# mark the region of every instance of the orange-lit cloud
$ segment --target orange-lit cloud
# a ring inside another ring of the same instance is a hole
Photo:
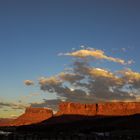
[[[75,83],[75,82],[80,80],[83,79],[83,75],[82,77],[79,73],[79,75],[77,74],[65,72],[63,72],[59,74],[59,78],[63,81],[67,81],[71,83]]]
[[[140,89],[140,73],[136,72],[133,71],[129,69],[125,69],[113,72],[113,71],[105,69],[106,68],[94,67],[91,63],[91,59],[87,59],[88,57],[92,57],[96,59],[97,60],[101,60],[103,59],[108,61],[117,63],[128,66],[133,63],[133,60],[130,60],[126,61],[122,59],[113,57],[111,56],[107,56],[104,51],[90,48],[81,47],[81,50],[79,50],[75,51],[75,49],[70,53],[60,54],[63,55],[68,56],[72,56],[76,58],[74,62],[70,65],[72,67],[67,67],[61,72],[56,75],[54,75],[50,77],[44,77],[40,78],[38,84],[39,82],[40,89],[44,91],[48,91],[45,93],[54,93],[57,95],[57,99],[51,101],[45,100],[45,101],[41,103],[35,104],[32,103],[33,106],[38,105],[36,106],[41,106],[47,104],[51,106],[53,102],[55,105],[61,100],[76,102],[89,103],[97,102],[102,101],[137,101],[139,96],[136,96],[139,94],[137,94]],[[124,47],[123,50],[125,51]]]
[[[140,89],[140,73],[138,72],[133,71],[130,69],[123,69],[125,70],[121,70],[117,72],[122,75],[123,80],[127,83],[131,85],[131,87],[135,88],[136,89]]]
[[[42,78],[39,82],[41,90],[46,91],[53,93],[57,93],[58,96],[64,98],[69,101],[86,102],[94,102],[102,100],[129,100],[134,100],[136,99],[134,93],[133,95],[128,92],[128,90],[123,90],[127,83],[124,80],[123,76],[119,76],[119,74],[118,73],[114,73],[105,69],[93,67],[88,64],[88,62],[80,62],[76,61],[76,63],[75,61],[71,70],[62,72],[54,76],[46,78]]]
[[[39,84],[43,85],[47,84],[56,85],[61,83],[60,80],[59,80],[54,76],[47,78],[43,77],[39,80]]]
[[[25,80],[24,83],[25,85],[30,86],[30,85],[34,85],[34,82],[31,80]]]
[[[84,58],[88,57],[92,57],[96,59],[100,59],[99,60],[103,59],[114,62],[119,63],[124,65],[128,63],[124,60],[119,58],[115,58],[110,56],[107,56],[104,51],[95,49],[83,49],[69,53],[65,53],[64,55],[72,56],[75,57]]]

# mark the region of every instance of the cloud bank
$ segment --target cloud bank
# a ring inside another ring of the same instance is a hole
[[[28,106],[18,103],[14,103],[8,102],[2,102],[1,100],[0,104],[0,108],[7,107],[11,108],[12,109],[24,109]]]
[[[80,50],[75,51],[68,53],[61,53],[61,55],[67,56],[71,56],[77,59],[70,65],[72,67],[68,68],[67,68],[63,71],[57,74],[50,77],[41,77],[38,82],[39,85],[41,90],[47,93],[56,93],[58,98],[59,99],[54,99],[51,101],[46,99],[41,103],[30,104],[33,106],[39,106],[46,105],[46,103],[49,107],[51,106],[54,108],[55,105],[62,100],[74,102],[89,103],[104,101],[136,101],[139,99],[140,83],[140,73],[127,68],[128,69],[124,69],[116,71],[110,71],[104,68],[92,66],[87,58],[91,57],[98,61],[99,60],[106,60],[110,62],[115,62],[116,64],[120,64],[124,65],[131,64],[131,60],[126,61],[122,59],[113,57],[111,56],[107,56],[104,51],[91,48],[85,49],[84,47]]]

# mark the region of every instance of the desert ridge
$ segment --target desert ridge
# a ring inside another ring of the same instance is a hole
[[[46,108],[36,108],[30,107],[26,108],[25,113],[13,120],[8,123],[5,122],[5,127],[6,126],[17,126],[34,124],[38,123],[53,117],[64,115],[73,115],[92,116],[125,116],[137,114],[140,114],[140,103],[138,102],[109,102],[90,104],[77,103],[67,102],[61,102],[58,106],[58,110],[54,115],[53,110]],[[4,124],[0,125],[0,126],[4,125]]]

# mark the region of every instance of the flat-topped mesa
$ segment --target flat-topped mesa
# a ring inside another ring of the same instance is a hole
[[[82,115],[91,116],[96,115],[96,104],[87,104],[75,103],[67,102],[63,102],[59,104],[59,111],[58,109],[57,115],[64,115],[62,114],[69,115]]]
[[[94,116],[98,116],[96,115],[105,116],[124,116],[136,114],[140,114],[140,102],[108,102],[93,104],[72,103],[70,102],[62,102],[59,104],[59,108],[57,113],[53,115],[53,111],[51,109],[45,108],[34,108],[30,107],[26,108],[25,113],[20,116],[12,122],[8,123],[1,123],[0,125],[10,125],[14,126],[27,125],[41,122],[42,121],[46,120],[54,116],[65,115],[75,115]]]
[[[95,104],[89,104],[73,103],[67,102],[63,102],[59,104],[59,109],[56,115],[64,115],[62,114],[69,115],[75,115],[73,114],[79,115],[94,116],[98,115],[107,116],[123,116],[136,114],[140,114],[140,103],[138,102],[107,102]]]
[[[31,107],[27,107],[25,111],[25,113],[29,114],[36,113],[40,113],[40,115],[44,115],[45,114],[46,115],[48,113],[52,113],[52,110],[47,108],[37,108]]]
[[[38,123],[49,118],[53,116],[53,111],[47,108],[36,108],[28,107],[27,109],[26,107],[25,113],[20,116],[16,119],[14,121],[11,125],[15,126],[26,125],[37,123]]]
[[[105,103],[98,103],[97,115],[101,115],[112,116],[123,116],[136,114],[140,114],[140,102],[107,102]]]

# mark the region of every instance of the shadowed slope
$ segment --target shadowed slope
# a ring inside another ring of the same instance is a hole
[[[70,133],[77,131],[87,131],[85,130],[94,131],[104,131],[123,130],[140,130],[140,114],[134,114],[136,115],[126,116],[104,116],[94,116],[96,117],[91,116],[73,115],[65,115],[53,117],[47,120],[37,124],[26,126],[21,126],[17,128],[17,131],[28,131],[28,132],[32,131],[39,132],[43,132],[45,131],[49,133],[60,132],[72,132]]]

